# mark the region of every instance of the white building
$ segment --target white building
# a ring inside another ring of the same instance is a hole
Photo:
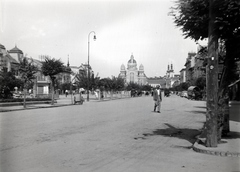
[[[124,65],[124,64],[121,65],[119,77],[122,77],[125,81],[125,83],[136,83],[141,85],[145,85],[147,82],[147,78],[144,72],[144,66],[142,64],[139,66],[139,70],[138,71],[137,64],[136,60],[135,60],[133,55],[131,55],[130,60],[129,59],[127,66],[127,70]]]

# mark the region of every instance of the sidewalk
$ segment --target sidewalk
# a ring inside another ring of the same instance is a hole
[[[204,130],[202,133],[196,141],[193,146],[193,149],[194,151],[206,154],[227,157],[236,157],[240,158],[240,122],[232,121],[230,121],[230,132],[228,135],[228,136],[222,138],[221,143],[218,144],[216,148],[212,148],[206,147],[204,143],[205,143],[206,137],[206,133]]]
[[[60,95],[59,97],[54,104],[52,106],[50,102],[46,103],[41,103],[37,102],[35,103],[27,104],[25,109],[23,107],[23,105],[19,105],[1,106],[0,104],[0,113],[3,112],[8,112],[13,111],[26,110],[42,108],[48,108],[64,106],[69,106],[74,105],[73,98],[73,96],[69,95],[67,97],[64,95]],[[90,94],[89,97],[89,102],[97,102],[113,100],[125,98],[130,98],[125,96],[121,97],[118,95],[111,98],[112,97],[108,96],[101,100],[97,99],[95,96]],[[87,102],[87,96],[85,93],[83,96],[85,100],[83,104]],[[78,105],[80,104],[75,104]]]

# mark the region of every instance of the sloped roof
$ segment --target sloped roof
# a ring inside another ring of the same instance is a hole
[[[20,50],[19,47],[18,49],[16,45],[15,47],[7,52],[12,53],[16,53],[23,54],[22,50]]]

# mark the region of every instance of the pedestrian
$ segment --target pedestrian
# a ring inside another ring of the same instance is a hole
[[[65,95],[67,98],[68,94],[68,90],[65,91]]]
[[[160,113],[161,104],[162,98],[160,87],[160,85],[157,85],[155,90],[153,92],[154,108],[154,113],[156,110],[157,107],[157,113]]]
[[[95,91],[94,90],[95,98],[98,99],[98,93],[99,92]]]

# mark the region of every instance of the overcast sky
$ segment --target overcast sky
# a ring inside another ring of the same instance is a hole
[[[193,40],[183,38],[181,30],[175,27],[172,17],[168,15],[170,8],[174,4],[172,0],[108,0],[10,0],[0,0],[1,4],[1,20],[0,43],[4,45],[7,50],[14,48],[15,44],[29,57],[38,59],[40,55],[48,55],[55,58],[60,59],[66,64],[69,55],[70,66],[78,66],[82,63],[87,63],[88,55],[88,35],[91,31],[95,31],[97,40],[93,41],[93,34],[90,35],[90,63],[96,75],[98,73],[101,78],[114,76],[118,76],[122,63],[127,67],[127,63],[132,53],[137,62],[138,68],[142,63],[147,77],[162,76],[166,75],[167,65],[173,63],[175,73],[178,73],[184,66],[188,52],[196,52],[197,46]]]

